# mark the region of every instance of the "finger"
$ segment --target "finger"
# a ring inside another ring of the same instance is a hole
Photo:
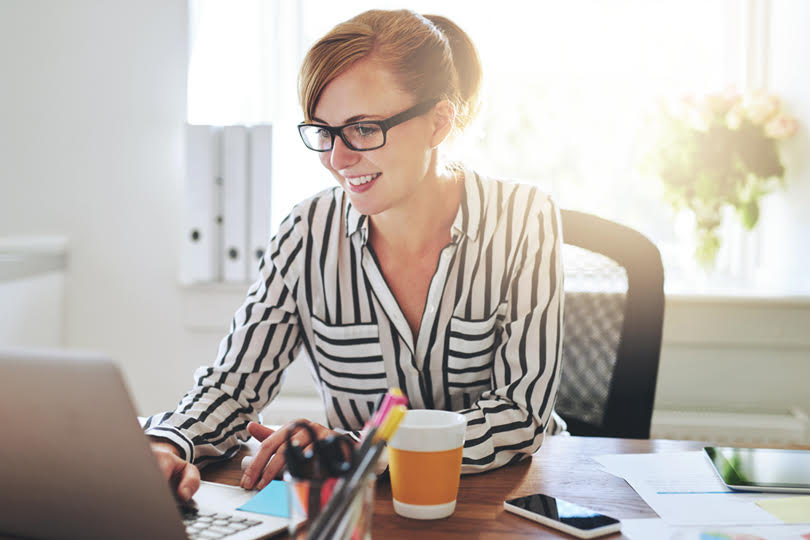
[[[161,472],[166,480],[171,480],[182,468],[186,462],[172,453],[160,450],[153,452],[154,454]]]
[[[309,443],[302,447],[301,450],[302,453],[305,454],[311,451],[314,451],[314,447],[315,449],[314,443],[310,442]]]
[[[198,468],[194,465],[190,463],[186,463],[182,471],[180,480],[178,484],[177,493],[180,498],[184,501],[189,501],[193,496],[195,492],[199,489],[200,483],[200,474]]]
[[[260,490],[265,487],[280,474],[286,464],[285,453],[287,446],[286,441],[278,449],[276,453],[272,456],[264,470],[256,485],[256,489]]]
[[[275,433],[275,430],[256,422],[250,422],[247,427],[247,429],[250,435],[259,441],[263,441],[274,433]]]
[[[345,434],[340,433],[320,424],[314,423],[310,423],[310,425],[317,435],[317,439],[321,440],[325,439],[329,437],[338,438],[343,437],[347,438],[350,442],[354,442],[352,438]]]
[[[322,439],[328,436],[333,435],[338,436],[336,435],[340,435],[336,432],[318,423],[310,422],[310,427],[314,430],[316,434],[318,439]]]
[[[286,457],[285,452],[287,445],[286,436],[284,441],[277,449],[265,467],[261,478],[257,484],[257,489],[262,489],[274,479],[281,476],[282,471],[286,465]],[[295,433],[291,438],[292,443],[303,446],[302,452],[313,449],[313,444],[308,433],[302,430]]]
[[[301,427],[295,427],[297,423],[309,421],[300,419],[289,423],[274,432],[269,428],[260,424],[251,427],[252,423],[247,426],[250,433],[252,429],[260,436],[269,431],[272,433],[262,441],[261,448],[243,474],[241,485],[244,489],[252,489],[256,482],[268,478],[267,482],[262,482],[261,487],[263,487],[279,474],[284,466],[283,449],[279,450],[286,440],[289,432],[293,430],[293,440],[301,440],[302,434],[307,435]],[[275,459],[275,463],[268,473],[266,469],[269,463]]]
[[[277,453],[278,449],[287,437],[287,433],[293,424],[289,424],[274,432],[262,441],[260,449],[254,457],[252,461],[243,474],[241,485],[244,489],[252,489],[258,479],[260,479],[267,464],[271,457]],[[263,428],[265,426],[258,425]]]
[[[155,454],[159,467],[164,478],[168,480],[172,488],[180,499],[187,502],[199,488],[200,480],[199,470],[192,464],[187,462],[173,453],[164,451],[158,451],[153,453]]]
[[[322,425],[313,422],[309,424],[315,432],[318,440],[323,440],[331,437],[334,439],[344,438],[348,441],[349,445],[341,444],[340,447],[345,458],[348,458],[351,453],[351,445],[356,444],[356,442],[348,435],[340,433]],[[308,446],[307,449],[313,448],[312,446]]]
[[[245,489],[252,489],[257,479],[259,479],[267,463],[276,450],[278,445],[273,443],[275,443],[272,436],[265,439],[248,467],[244,472],[240,484]]]

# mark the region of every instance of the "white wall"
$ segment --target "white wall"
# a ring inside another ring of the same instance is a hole
[[[50,1],[3,0],[0,4],[0,221],[0,235],[31,234],[65,234],[70,243],[66,293],[65,335],[68,346],[105,351],[123,366],[141,410],[174,406],[179,388],[188,384],[191,375],[183,364],[186,347],[180,319],[180,296],[176,285],[180,219],[182,172],[182,128],[185,117],[185,92],[187,36],[186,4],[183,0],[115,1],[94,0]],[[156,374],[169,373],[162,381]]]
[[[213,361],[217,345],[244,293],[239,286],[216,290],[180,289],[177,283],[182,197],[182,128],[184,120],[187,37],[186,4],[183,0],[88,0],[54,1],[1,0],[0,5],[0,234],[66,234],[71,242],[69,270],[66,281],[66,341],[69,346],[105,351],[122,365],[142,414],[172,408],[191,380],[192,368]],[[773,411],[799,404],[810,411],[810,396],[803,381],[810,380],[810,343],[805,336],[810,320],[810,302],[671,298],[668,305],[657,403],[670,408],[697,406]],[[810,5],[799,0],[773,2],[770,83],[803,121],[802,133],[788,145],[785,157],[791,182],[789,195],[778,198],[770,217],[764,250],[810,251],[810,171],[806,159],[810,118],[810,47],[805,29],[810,19]],[[810,272],[788,256],[773,277],[808,284]],[[308,389],[305,370],[297,366],[295,390]]]

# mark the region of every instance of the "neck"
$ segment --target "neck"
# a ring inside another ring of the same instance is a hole
[[[416,255],[433,249],[438,242],[442,247],[450,241],[450,230],[458,211],[463,191],[463,182],[449,173],[442,175],[432,169],[432,173],[418,184],[417,188],[404,204],[370,217],[372,240],[394,246],[400,253]]]

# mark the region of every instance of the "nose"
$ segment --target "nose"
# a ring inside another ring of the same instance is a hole
[[[335,137],[334,143],[330,155],[330,165],[335,170],[340,170],[356,163],[360,158],[359,153],[347,147],[340,137]]]

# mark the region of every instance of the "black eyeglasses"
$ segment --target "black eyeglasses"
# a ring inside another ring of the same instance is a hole
[[[348,148],[355,151],[367,151],[377,149],[385,145],[387,131],[397,125],[428,112],[439,100],[433,99],[419,103],[408,109],[387,119],[379,121],[362,121],[334,127],[318,124],[312,124],[302,123],[298,125],[298,131],[304,143],[309,149],[319,152],[327,152],[333,149],[335,136],[339,136]]]

